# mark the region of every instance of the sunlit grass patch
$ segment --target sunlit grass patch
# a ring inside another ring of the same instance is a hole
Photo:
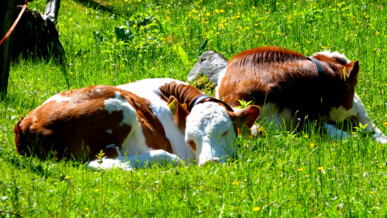
[[[265,137],[238,137],[240,147],[237,157],[224,164],[209,164],[201,167],[191,164],[175,167],[169,166],[153,167],[126,172],[117,169],[104,171],[87,170],[82,162],[68,161],[40,160],[36,158],[19,157],[15,150],[13,127],[19,119],[55,93],[97,84],[118,85],[145,78],[168,77],[184,80],[202,52],[208,50],[216,50],[229,59],[241,51],[263,45],[275,45],[295,50],[307,55],[324,50],[339,51],[352,60],[360,60],[361,71],[356,91],[364,103],[371,119],[383,132],[387,133],[386,60],[386,3],[369,1],[205,1],[156,1],[140,0],[88,1],[62,1],[57,26],[67,57],[67,74],[63,74],[59,66],[51,63],[30,60],[13,63],[11,68],[8,97],[0,103],[0,166],[2,174],[0,178],[0,215],[5,216],[150,216],[279,216],[287,217],[302,216],[381,216],[387,215],[386,174],[387,146],[376,142],[365,134],[356,134],[348,140],[332,140],[316,131],[306,129],[298,133],[273,130],[262,124],[265,129]],[[43,13],[46,0],[34,0],[29,6]]]

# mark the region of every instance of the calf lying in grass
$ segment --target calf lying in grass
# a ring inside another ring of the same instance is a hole
[[[237,149],[236,140],[236,133],[238,128],[245,124],[251,127],[259,115],[260,111],[258,106],[251,106],[242,110],[235,112],[225,103],[211,97],[203,95],[198,89],[180,81],[169,79],[147,79],[116,87],[99,85],[61,93],[54,95],[36,109],[31,111],[27,117],[21,119],[14,129],[16,146],[19,153],[28,155],[35,154],[41,157],[45,156],[52,151],[56,156],[91,160],[87,166],[101,168],[117,167],[127,169],[142,167],[148,164],[169,162],[177,164],[182,160],[196,160],[199,166],[209,161],[222,162],[234,155]]]
[[[359,97],[355,92],[359,70],[359,61],[350,62],[344,55],[334,52],[319,52],[310,57],[306,57],[300,53],[278,47],[260,47],[255,49],[247,50],[233,57],[224,70],[219,74],[216,91],[216,97],[235,107],[239,106],[239,100],[250,101],[263,109],[260,119],[266,119],[278,128],[293,129],[306,121],[318,121],[323,124],[329,135],[340,138],[348,138],[346,128],[339,128],[344,120],[354,120],[356,125],[362,125],[365,131],[372,133],[374,138],[381,143],[387,143],[387,138],[371,121]]]

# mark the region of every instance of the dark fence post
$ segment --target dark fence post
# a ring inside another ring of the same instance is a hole
[[[0,99],[2,99],[6,96],[7,90],[9,72],[9,68],[11,59],[12,49],[12,35],[0,46]],[[0,40],[2,39],[9,29],[13,23],[16,17],[16,13],[17,1],[13,0],[5,0],[0,2]]]

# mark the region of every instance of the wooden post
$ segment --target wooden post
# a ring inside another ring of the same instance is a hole
[[[12,35],[0,46],[0,99],[2,99],[6,96],[7,90],[9,72],[9,68],[11,59],[12,49]],[[0,40],[2,39],[9,29],[13,23],[16,17],[16,13],[17,1],[13,0],[5,0],[0,3]]]

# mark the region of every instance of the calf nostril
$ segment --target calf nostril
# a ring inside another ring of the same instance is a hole
[[[211,160],[213,163],[219,163],[219,159],[217,158],[215,158]]]
[[[219,163],[220,162],[219,158],[211,158],[213,159],[209,159],[205,161],[198,165],[202,166],[212,163]]]

